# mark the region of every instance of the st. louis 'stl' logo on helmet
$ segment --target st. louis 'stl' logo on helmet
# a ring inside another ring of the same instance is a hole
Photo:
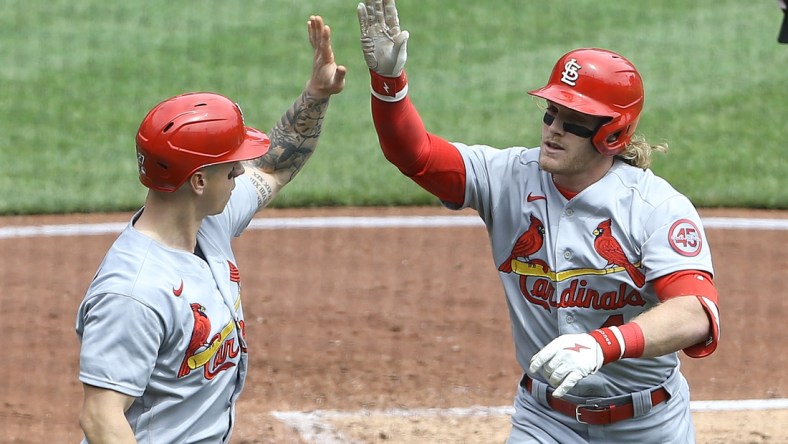
[[[579,77],[579,71],[582,67],[577,62],[576,58],[570,58],[564,65],[564,69],[561,76],[561,82],[571,86],[575,86],[577,81]]]

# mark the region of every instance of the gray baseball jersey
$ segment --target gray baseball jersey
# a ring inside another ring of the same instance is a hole
[[[257,195],[249,180],[243,176],[236,179],[236,187],[225,210],[220,214],[206,218],[199,229],[197,242],[206,260],[192,253],[169,248],[136,231],[130,222],[108,251],[78,310],[76,330],[81,341],[79,378],[83,383],[116,391],[136,398],[126,415],[139,443],[187,442],[192,443],[229,442],[234,416],[234,404],[243,387],[247,364],[240,276],[231,247],[231,240],[243,231],[257,210]]]
[[[540,170],[538,162],[539,149],[513,148],[500,150],[485,146],[471,146],[455,143],[464,158],[466,169],[466,194],[464,206],[476,209],[486,225],[491,241],[493,257],[504,287],[510,313],[517,360],[525,372],[532,356],[560,334],[585,333],[604,326],[622,325],[660,302],[649,281],[679,270],[700,270],[713,273],[711,256],[699,215],[689,200],[649,170],[642,170],[618,160],[604,177],[568,201],[554,186],[551,174]],[[679,361],[677,352],[654,358],[626,359],[614,362],[582,380],[570,391],[571,395],[586,397],[609,397],[628,394],[660,385],[678,371]]]

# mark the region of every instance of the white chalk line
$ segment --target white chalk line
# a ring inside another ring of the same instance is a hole
[[[482,227],[483,223],[478,216],[405,216],[361,217],[339,216],[337,217],[303,217],[265,218],[253,219],[248,228],[255,230],[290,229],[361,228],[434,228],[457,227]],[[64,237],[112,234],[118,233],[124,229],[128,222],[118,223],[70,224],[36,225],[0,227],[0,239],[46,237]],[[709,217],[702,219],[705,229],[720,229],[769,230],[788,230],[788,219],[743,218]]]
[[[327,444],[351,443],[339,430],[335,430],[328,422],[333,419],[363,419],[364,417],[379,416],[399,418],[460,417],[487,417],[510,416],[515,412],[512,406],[489,407],[479,406],[472,407],[439,409],[435,408],[345,411],[335,410],[317,410],[308,412],[290,411],[273,411],[271,415],[298,433],[302,439],[312,443]],[[742,411],[755,411],[788,409],[788,398],[774,399],[725,400],[711,401],[690,401],[690,408],[692,412]]]

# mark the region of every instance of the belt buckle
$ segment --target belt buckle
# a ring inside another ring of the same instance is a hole
[[[590,424],[582,419],[580,409],[598,410],[600,411],[606,409],[598,404],[592,403],[584,403],[582,404],[577,404],[575,407],[575,418],[578,423],[585,424]]]

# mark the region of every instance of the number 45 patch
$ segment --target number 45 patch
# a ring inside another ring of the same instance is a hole
[[[691,257],[697,256],[700,252],[702,248],[702,238],[696,225],[691,221],[687,219],[682,219],[675,222],[671,227],[669,233],[669,243],[676,252],[684,256]]]

